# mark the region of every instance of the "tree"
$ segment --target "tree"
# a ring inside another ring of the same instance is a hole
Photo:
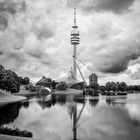
[[[66,90],[68,87],[66,83],[67,82],[62,81],[56,85],[56,89],[61,90]]]
[[[105,86],[100,86],[100,88],[101,92],[105,92],[106,88]]]
[[[20,82],[18,77],[16,73],[10,70],[5,70],[5,69],[1,64],[0,67],[0,89],[2,89],[8,91],[12,93],[16,93],[19,92],[20,86]]]
[[[50,78],[46,78],[46,79],[42,84],[42,86],[47,87],[51,87],[52,83],[52,79]]]
[[[3,66],[1,64],[0,66],[0,89],[3,89],[4,91],[4,76],[5,70]]]
[[[21,76],[19,76],[20,85],[22,85],[23,79],[23,77]]]
[[[6,70],[5,69],[1,64],[0,66],[0,71],[2,70]]]
[[[124,82],[115,82],[117,83],[113,82],[107,82],[105,86],[108,91],[112,90],[113,91],[119,90],[120,91],[126,91],[127,87],[127,84]]]
[[[96,82],[92,82],[89,86],[89,88],[91,88],[95,90],[98,90],[99,88],[99,84]]]
[[[111,84],[111,89],[112,91],[116,91],[117,89],[117,84],[114,82],[109,83]]]
[[[22,81],[23,86],[24,85],[29,84],[30,80],[28,77],[24,77]]]
[[[122,91],[126,91],[127,87],[127,86],[125,82],[120,82],[118,85],[118,90]]]
[[[20,82],[18,77],[16,73],[10,70],[5,70],[6,75],[5,76],[4,81],[5,85],[4,86],[6,91],[10,91],[11,93],[15,93],[19,92],[20,88]]]
[[[111,89],[111,83],[109,82],[108,81],[105,85],[106,88],[109,92]]]
[[[55,88],[57,84],[58,83],[53,80],[51,83],[52,87],[52,89],[56,89]]]
[[[17,77],[19,78],[20,84],[21,85],[25,85],[30,83],[30,79],[28,77],[24,77],[24,78],[21,76]]]
[[[133,86],[131,85],[127,86],[127,90],[126,88],[127,91],[132,91],[133,90]]]
[[[111,86],[111,90],[114,91],[118,90],[117,89],[117,86],[113,86],[115,85]]]

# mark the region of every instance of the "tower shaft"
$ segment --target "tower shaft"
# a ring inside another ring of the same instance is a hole
[[[75,45],[73,45],[73,75],[77,80],[77,68],[75,59],[77,59],[77,46]]]

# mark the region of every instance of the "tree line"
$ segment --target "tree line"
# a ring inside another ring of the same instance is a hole
[[[105,85],[100,85],[96,82],[93,82],[89,85],[85,87],[89,89],[94,89],[95,91],[100,90],[101,92],[110,91],[123,91],[121,92],[126,91],[134,92],[132,91],[140,92],[140,85],[128,85],[124,82],[116,82],[110,81],[112,82],[106,82]],[[84,84],[83,87],[81,89],[85,88],[84,87]]]
[[[0,65],[0,89],[5,90],[8,92],[15,93],[19,92],[20,88],[20,85],[28,85],[27,88],[28,89],[33,88],[36,92],[36,87],[32,86],[30,88],[30,79],[27,77],[23,77],[19,76],[14,72],[11,70],[7,70],[3,67],[5,66]],[[128,85],[124,82],[115,82],[111,81],[113,82],[108,82],[104,85],[99,85],[98,83],[94,82],[87,86],[89,88],[91,88],[97,90],[101,90],[101,92],[110,91],[140,91],[140,85]],[[39,83],[38,81],[36,85],[41,85],[45,87],[51,87],[52,89],[56,89],[55,88],[63,90],[68,88],[68,87],[67,83],[63,81],[59,82],[57,82],[51,79],[52,78],[47,78],[43,76],[42,78],[43,78]],[[82,89],[84,88],[84,84],[81,84],[83,85],[79,87]]]
[[[140,85],[128,85],[124,82],[116,82],[110,81],[112,82],[106,82],[105,85],[100,85],[96,82],[92,82],[91,84],[86,86],[86,88],[97,90],[100,90],[101,92],[110,91],[132,91],[130,92],[135,91],[140,91]],[[36,83],[36,85],[41,85],[45,87],[52,87],[53,89],[57,88],[56,89],[64,90],[68,88],[68,87],[67,83],[63,81],[59,82],[57,82],[51,79],[52,78],[46,78],[45,76],[41,77],[44,79]],[[76,85],[78,86],[72,86],[72,88],[79,89],[83,90],[84,88],[84,84],[81,84],[77,83]],[[83,83],[82,81],[81,83]]]
[[[100,89],[102,92],[107,91],[130,91],[131,92],[136,91],[140,91],[140,85],[128,85],[124,82],[115,82],[111,81],[113,82],[108,82],[104,85],[99,86],[98,89]]]

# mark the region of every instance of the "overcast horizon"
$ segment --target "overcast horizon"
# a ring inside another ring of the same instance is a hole
[[[70,43],[70,33],[72,29],[73,21],[73,0],[55,0],[51,1],[47,0],[0,0],[0,62],[6,69],[10,69],[14,71],[19,75],[24,77],[27,76],[36,81],[40,79],[43,75],[52,78],[57,78],[66,74],[71,69],[72,63],[72,46]],[[129,84],[140,84],[140,27],[140,10],[139,12],[140,4],[140,0],[77,0],[77,19],[78,29],[80,32],[80,43],[77,47],[78,55],[78,59],[91,68],[93,72],[100,73],[108,81],[123,81]],[[81,69],[87,79],[91,72],[82,66]]]

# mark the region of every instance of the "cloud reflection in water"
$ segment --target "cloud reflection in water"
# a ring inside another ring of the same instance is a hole
[[[133,108],[129,105],[129,97],[128,100],[123,103],[127,103],[126,106],[119,106],[114,104],[113,106],[97,103],[97,99],[95,103],[93,103],[94,99],[91,103],[91,101],[87,102],[81,117],[79,121],[79,124],[77,129],[78,137],[79,140],[117,140],[121,139],[126,140],[136,140],[140,139],[140,132],[139,134],[140,127],[140,123],[137,119],[136,117],[131,118],[133,117],[130,115],[130,109],[132,112]],[[72,137],[72,121],[69,115],[68,110],[67,104],[55,104],[54,106],[43,108],[36,102],[31,102],[28,108],[21,107],[18,118],[15,120],[13,124],[15,124],[21,128],[26,129],[27,129],[33,132],[34,137],[38,137],[41,140],[64,140],[71,139]],[[82,104],[78,102],[77,106],[77,110],[79,114],[81,107],[82,109]],[[137,117],[140,118],[139,113],[137,113]],[[133,115],[135,115],[134,112]],[[118,101],[120,100],[119,98]]]

